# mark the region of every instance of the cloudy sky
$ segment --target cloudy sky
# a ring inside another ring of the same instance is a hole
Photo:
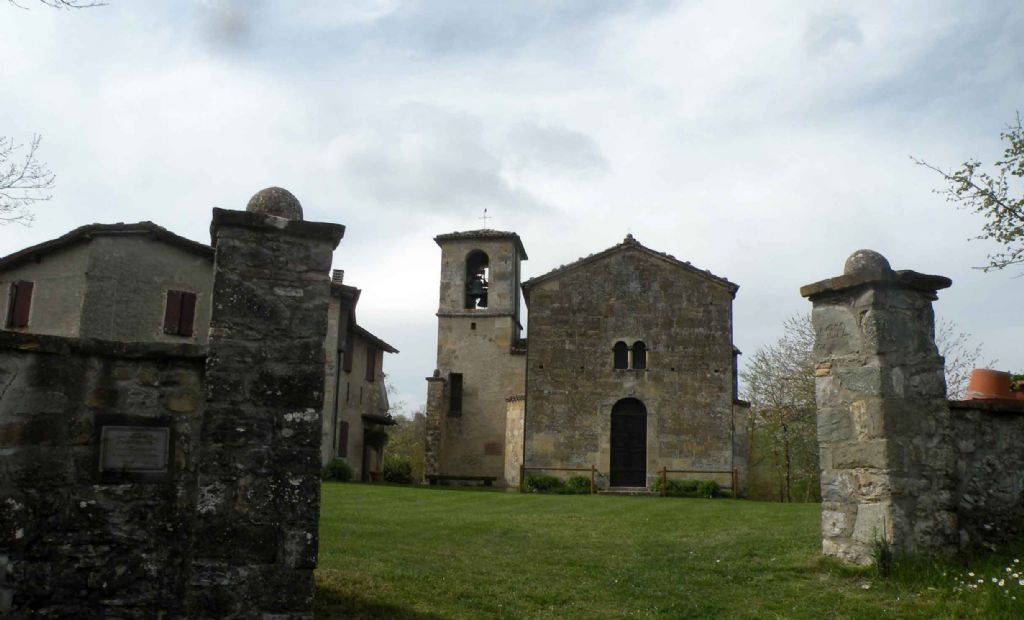
[[[950,276],[955,287],[941,293],[937,312],[968,330],[1005,369],[1024,369],[1024,269],[985,274],[975,269],[995,247],[969,239],[983,223],[932,194],[941,179],[910,161],[911,154],[948,168],[973,155],[989,163],[1002,152],[998,133],[1024,105],[1024,3],[968,0],[881,2],[718,1],[632,2],[594,0],[533,2],[354,0],[348,1],[108,0],[108,7],[64,12],[24,0],[25,11],[0,0],[0,133],[23,141],[43,135],[41,155],[58,176],[54,199],[38,207],[33,227],[0,227],[0,255],[49,239],[85,223],[149,220],[206,243],[211,206],[242,209],[253,192],[270,185],[286,187],[302,201],[308,219],[344,223],[348,231],[334,258],[349,284],[362,288],[359,322],[403,351],[384,365],[410,409],[425,400],[425,378],[434,368],[439,253],[434,234],[480,227],[484,207],[493,217],[489,226],[519,232],[531,258],[523,265],[526,278],[616,244],[626,235],[738,282],[734,340],[748,354],[777,337],[784,317],[809,309],[798,286],[838,274],[851,251],[869,247],[887,255],[894,267]]]

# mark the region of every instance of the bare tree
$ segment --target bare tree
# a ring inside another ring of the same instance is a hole
[[[1007,144],[1002,159],[995,161],[992,172],[984,172],[980,160],[970,159],[963,163],[957,171],[947,171],[917,158],[910,158],[916,163],[940,174],[947,183],[947,188],[935,192],[946,196],[948,202],[980,214],[987,220],[976,239],[992,240],[1002,245],[1004,250],[988,255],[989,264],[980,268],[987,271],[1024,263],[1024,128],[1019,112],[1015,124],[1008,125],[999,137]]]
[[[939,352],[945,359],[945,375],[948,398],[955,400],[964,398],[971,371],[978,366],[982,356],[983,344],[974,342],[973,336],[959,327],[954,321],[939,319],[936,324],[935,339]],[[992,359],[982,363],[983,367],[991,367],[995,365],[997,360]]]
[[[41,138],[36,134],[28,145],[19,145],[11,138],[0,136],[0,224],[20,223],[26,226],[34,219],[30,207],[37,202],[49,200],[51,196],[50,192],[54,186],[55,176],[37,156]]]
[[[73,9],[90,8],[107,5],[101,0],[37,0],[41,3],[52,8],[67,9]],[[10,4],[19,8],[26,9],[29,8],[21,4],[15,0],[7,0]]]

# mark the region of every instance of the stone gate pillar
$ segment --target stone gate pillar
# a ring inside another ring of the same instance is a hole
[[[435,370],[434,375],[426,378],[428,385],[426,409],[426,431],[424,461],[424,476],[442,474],[440,463],[443,457],[444,419],[447,414],[448,405],[446,397],[446,379],[440,376],[439,371]]]
[[[271,188],[256,193],[245,212],[214,209],[211,230],[215,252],[213,296],[206,378],[207,395],[198,454],[196,515],[192,527],[191,571],[186,598],[188,618],[312,617],[313,573],[317,561],[320,488],[321,413],[324,381],[324,353],[332,253],[343,235],[344,226],[303,221],[300,203],[286,190]]]
[[[870,564],[875,543],[882,540],[898,551],[940,551],[955,547],[957,530],[950,475],[954,456],[947,437],[949,412],[946,396],[943,361],[935,346],[932,302],[937,299],[936,291],[952,285],[948,278],[909,271],[893,271],[884,257],[870,250],[859,250],[848,258],[843,275],[801,287],[801,294],[813,303],[812,319],[815,335],[817,421],[821,472],[823,553],[851,562]]]

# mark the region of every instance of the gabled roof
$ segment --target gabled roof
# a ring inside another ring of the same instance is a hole
[[[356,318],[356,307],[361,293],[361,289],[348,285],[335,282],[331,283],[331,294],[341,298],[343,306],[347,306],[349,318],[349,330],[356,334],[373,345],[389,353],[400,353],[397,349],[392,346],[362,327],[358,325]]]
[[[18,251],[0,258],[0,269],[6,269],[28,261],[37,260],[48,254],[82,242],[87,242],[98,235],[138,234],[147,236],[212,260],[214,252],[211,246],[191,240],[173,233],[168,230],[149,221],[135,223],[95,224],[81,226],[59,237]]]
[[[516,244],[521,260],[529,260],[520,237],[517,233],[509,231],[501,231],[490,229],[480,229],[478,230],[455,232],[439,235],[434,238],[435,242],[440,246],[445,241],[487,239],[512,239]]]
[[[603,259],[615,253],[627,250],[636,250],[676,267],[681,268],[696,275],[726,287],[734,296],[739,286],[722,277],[716,276],[707,270],[702,270],[685,261],[680,261],[671,255],[653,250],[636,241],[629,233],[622,242],[601,252],[584,257],[572,263],[561,266],[544,274],[530,279],[522,283],[524,294],[528,296],[530,288],[542,282],[559,277],[569,272]]]

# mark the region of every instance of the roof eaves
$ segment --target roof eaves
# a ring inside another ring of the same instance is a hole
[[[738,285],[724,278],[715,275],[708,270],[699,269],[686,261],[682,261],[669,254],[660,252],[647,247],[634,239],[632,235],[628,235],[624,241],[603,251],[583,257],[573,262],[558,267],[546,273],[523,282],[521,286],[527,296],[530,289],[537,284],[561,275],[596,261],[621,250],[632,248],[676,266],[681,267],[697,275],[723,285],[730,289],[734,295],[738,289]]]
[[[517,233],[510,231],[502,231],[490,229],[478,229],[480,230],[463,231],[441,234],[434,237],[434,241],[440,246],[443,241],[487,239],[514,239],[521,260],[529,260],[521,239]]]
[[[399,353],[399,351],[387,343],[364,328],[358,325],[354,325],[353,331],[374,345],[389,353]]]
[[[178,235],[149,221],[132,223],[100,224],[96,223],[80,226],[59,237],[29,247],[0,258],[0,269],[5,269],[32,260],[39,260],[43,255],[51,253],[80,242],[89,241],[95,235],[118,234],[148,234],[155,238],[190,252],[212,259],[214,254],[212,247]]]

